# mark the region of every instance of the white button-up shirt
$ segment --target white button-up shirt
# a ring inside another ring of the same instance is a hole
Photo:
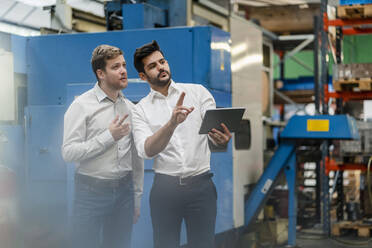
[[[62,149],[62,155],[65,161],[77,163],[76,172],[93,177],[104,179],[118,179],[133,171],[133,175],[135,196],[135,205],[139,208],[143,187],[144,165],[143,159],[139,157],[134,145],[132,132],[115,142],[108,128],[110,124],[118,114],[121,119],[126,113],[130,116],[123,122],[129,122],[131,114],[134,104],[124,97],[121,91],[115,103],[109,99],[97,82],[94,87],[76,98],[65,113],[64,120],[64,133]],[[129,127],[132,129],[131,122]]]
[[[172,81],[169,87],[167,97],[158,92],[153,90],[134,107],[132,119],[134,139],[139,155],[144,158],[150,159],[145,152],[144,145],[147,138],[151,136],[170,120],[173,111],[181,93],[185,91],[185,96],[183,106],[190,107],[194,107],[194,109],[188,116],[185,121],[177,126],[168,144],[163,151],[153,157],[154,161],[153,168],[156,173],[185,177],[197,175],[210,170],[210,150],[208,144],[208,135],[199,135],[199,130],[205,113],[207,109],[211,109],[217,107],[213,97],[207,89],[201,85],[197,84],[186,84],[176,83]]]

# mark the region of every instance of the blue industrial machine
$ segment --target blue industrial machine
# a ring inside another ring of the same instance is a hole
[[[135,1],[135,4],[124,4],[134,2],[130,0],[117,0],[115,1],[109,1],[105,2],[105,8],[106,24],[107,30],[121,30],[138,29],[151,28],[164,27],[187,26],[187,0],[157,0]]]
[[[348,116],[344,115],[330,116],[326,114],[321,116],[296,116],[292,117],[284,130],[281,134],[281,142],[270,162],[250,195],[245,207],[245,225],[249,227],[255,219],[265,201],[274,187],[275,181],[283,170],[287,180],[289,193],[288,206],[288,216],[289,220],[288,231],[288,245],[292,247],[296,245],[296,229],[297,209],[296,186],[296,156],[295,152],[296,144],[304,140],[355,139],[359,139],[359,135],[355,120]]]

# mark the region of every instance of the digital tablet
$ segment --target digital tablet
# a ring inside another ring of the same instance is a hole
[[[220,108],[207,110],[206,112],[199,131],[199,134],[208,134],[208,132],[212,130],[211,129],[215,128],[219,130],[223,130],[220,124],[223,123],[226,125],[230,132],[234,132],[238,131],[245,109],[246,108],[238,107],[233,107],[231,108]]]

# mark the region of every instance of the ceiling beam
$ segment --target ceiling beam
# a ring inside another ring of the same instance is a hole
[[[37,7],[32,7],[30,11],[25,15],[19,23],[24,23],[27,19],[28,18],[37,10]]]
[[[258,2],[255,0],[237,0],[235,3],[239,5],[250,6],[259,7],[268,6],[268,4],[264,3]]]
[[[16,7],[17,4],[18,6],[18,2],[14,2],[2,15],[1,17],[0,15],[0,19],[2,19]]]

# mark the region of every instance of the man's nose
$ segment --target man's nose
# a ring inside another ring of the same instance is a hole
[[[158,63],[157,62],[157,67],[159,71],[162,69],[164,69],[164,64]]]

